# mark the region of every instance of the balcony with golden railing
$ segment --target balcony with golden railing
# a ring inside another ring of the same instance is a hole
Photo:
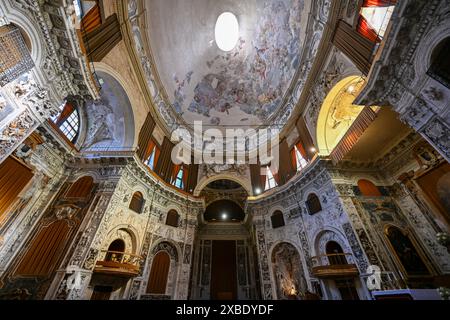
[[[116,277],[129,278],[135,277],[139,274],[142,257],[138,255],[116,251],[101,251],[105,254],[103,260],[97,261],[94,270],[94,274],[108,275]]]
[[[331,253],[333,254],[328,254],[316,256],[312,257],[311,260],[313,265],[312,270],[313,275],[318,278],[347,278],[356,277],[359,275],[359,271],[355,263],[350,263],[348,258],[352,258],[352,253]]]

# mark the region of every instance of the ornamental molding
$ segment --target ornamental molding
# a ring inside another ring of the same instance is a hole
[[[63,3],[46,0],[42,1],[34,0],[6,0],[3,6],[6,17],[8,17],[8,13],[17,14],[27,17],[28,22],[27,29],[24,31],[31,33],[32,29],[38,32],[39,39],[46,53],[42,53],[43,61],[36,62],[38,67],[36,71],[41,72],[42,83],[50,86],[55,96],[58,105],[67,95],[81,95],[87,98],[97,98],[98,94],[98,90],[90,77],[90,72],[85,59],[82,54],[76,33],[74,27],[71,23],[70,18],[74,11],[73,4],[64,2]]]

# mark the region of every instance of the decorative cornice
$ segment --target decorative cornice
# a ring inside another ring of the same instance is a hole
[[[413,82],[415,75],[413,65],[413,60],[415,52],[423,36],[427,31],[430,25],[435,18],[438,7],[445,1],[435,0],[430,1],[416,0],[407,0],[403,1],[399,1],[391,17],[389,33],[385,41],[372,66],[366,85],[361,92],[355,101],[356,104],[363,105],[391,105],[396,108],[398,103],[407,92],[409,85]]]

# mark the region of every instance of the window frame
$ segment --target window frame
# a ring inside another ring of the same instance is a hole
[[[185,186],[184,187],[184,182],[183,180],[185,172],[183,164],[179,169],[171,184],[177,188],[181,190],[183,190]],[[180,175],[181,172],[181,177]]]
[[[314,193],[310,193],[309,195],[308,193],[307,199],[305,202],[308,212],[309,216],[310,214],[311,216],[321,212],[323,210],[321,202],[319,197]],[[319,205],[317,208],[313,208],[314,209],[318,209],[313,212],[312,208],[313,207],[309,204],[313,201],[312,200],[314,196],[314,201]]]
[[[266,166],[266,176],[264,190],[265,191],[272,189],[278,186],[278,184],[269,166]],[[271,183],[272,182],[274,183]]]
[[[65,138],[73,144],[77,141],[80,133],[81,124],[81,120],[80,113],[77,106],[75,104],[71,104],[73,108],[72,112],[68,115],[66,119],[59,125],[57,124],[57,120],[63,111],[65,107],[68,102],[66,100],[60,107],[60,112],[56,115],[50,118],[50,120],[54,126]]]

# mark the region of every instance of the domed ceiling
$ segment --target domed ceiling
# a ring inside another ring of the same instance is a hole
[[[147,33],[156,71],[172,108],[187,124],[192,125],[195,121],[202,120],[204,128],[210,126],[257,126],[267,124],[274,121],[276,115],[290,114],[293,109],[285,110],[290,91],[295,85],[304,50],[310,2],[302,0],[182,0],[153,0],[146,3]],[[223,12],[232,12],[239,22],[239,36],[236,46],[230,51],[221,51],[215,40],[215,27],[217,19]]]

